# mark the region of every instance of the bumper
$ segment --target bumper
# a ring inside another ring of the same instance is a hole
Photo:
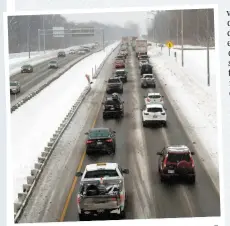
[[[112,145],[111,147],[87,147],[86,152],[88,154],[96,154],[94,155],[101,154],[105,154],[111,152],[112,148],[113,149]]]
[[[123,113],[123,111],[106,111],[104,112],[103,113],[103,117],[118,117],[122,115]]]
[[[16,94],[20,92],[18,89],[16,90],[10,90],[10,94]]]
[[[30,73],[34,70],[21,70],[21,73]]]
[[[143,123],[146,124],[166,124],[166,120],[161,120],[163,119],[159,120],[143,120]]]
[[[57,66],[49,66],[49,68],[52,68],[57,69],[59,67]]]
[[[94,210],[82,210],[81,209],[80,214],[86,216],[84,217],[90,216],[88,217],[92,216],[90,217],[94,216],[101,217],[108,215],[112,215],[114,214],[119,215],[121,214],[120,207],[118,207],[114,209],[110,209]]]
[[[154,82],[152,83],[141,83],[142,87],[155,87],[156,85]]]
[[[160,173],[162,179],[168,180],[173,179],[179,179],[177,178],[184,179],[191,179],[195,177],[195,173],[183,174],[178,174],[176,173],[172,174]]]

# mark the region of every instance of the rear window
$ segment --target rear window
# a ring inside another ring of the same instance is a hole
[[[190,160],[190,155],[187,153],[169,153],[168,156],[168,161],[171,162],[176,162],[185,161],[189,162]]]
[[[50,63],[57,63],[57,61],[50,61]]]
[[[19,84],[16,82],[10,82],[10,86],[17,86]]]
[[[155,107],[153,108],[148,108],[147,111],[151,113],[163,112],[162,108],[157,107],[159,108]]]
[[[102,169],[102,170],[91,171],[87,171],[85,175],[85,178],[97,178],[112,177],[117,177],[119,176],[116,170],[106,170]]]
[[[25,68],[30,67],[30,65],[24,65],[21,67]]]
[[[105,105],[114,105],[116,103],[112,100],[106,100],[105,103]]]
[[[159,95],[149,95],[148,97],[152,99],[157,99],[162,97]]]
[[[108,83],[120,83],[120,81],[121,80],[117,79],[113,78],[115,79],[110,79],[109,78]]]
[[[100,138],[98,137],[102,138],[106,138],[111,136],[110,135],[109,130],[105,130],[101,129],[103,130],[94,130],[89,132],[89,138]]]
[[[153,76],[151,75],[148,75],[144,76],[144,78],[153,78]]]

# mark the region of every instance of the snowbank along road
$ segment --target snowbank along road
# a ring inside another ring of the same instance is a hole
[[[79,178],[74,176],[76,171],[83,170],[87,164],[98,162],[118,162],[123,168],[128,168],[130,172],[126,179],[127,204],[126,215],[126,219],[197,217],[220,216],[220,200],[219,195],[199,159],[196,154],[194,158],[196,165],[196,185],[180,184],[165,184],[161,183],[158,173],[157,157],[156,153],[162,150],[164,146],[179,144],[187,145],[195,153],[200,150],[195,150],[186,134],[182,124],[177,117],[171,104],[158,80],[155,89],[143,89],[141,88],[138,64],[135,54],[129,46],[129,55],[127,60],[128,76],[128,81],[124,86],[124,92],[121,96],[125,103],[125,113],[124,118],[117,120],[113,119],[109,120],[103,120],[102,113],[103,109],[101,104],[105,95],[106,80],[111,75],[113,66],[114,58],[118,52],[116,51],[109,57],[92,89],[69,126],[62,137],[53,153],[52,157],[49,161],[21,218],[20,223],[50,222],[63,221],[78,221],[76,196],[79,185]],[[92,127],[109,127],[116,131],[116,154],[113,156],[104,156],[90,157],[85,154],[85,133]],[[168,124],[167,128],[143,128],[141,118],[141,109],[144,104],[144,96],[150,91],[155,92],[159,92],[164,96],[164,100],[167,110]],[[156,73],[156,77],[161,76]]]

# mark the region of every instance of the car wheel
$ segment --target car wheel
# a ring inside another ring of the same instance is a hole
[[[196,178],[195,180],[195,176],[192,176],[189,180],[189,181],[191,184],[195,184]]]
[[[86,220],[86,216],[83,214],[79,214],[79,221],[85,221]]]
[[[142,121],[143,127],[146,127],[147,126],[146,122]]]
[[[103,117],[104,120],[107,119],[107,118],[104,114]]]
[[[120,93],[123,94],[123,89],[122,90],[121,88]]]
[[[121,211],[120,215],[120,219],[125,219],[126,215],[124,210],[122,211]]]
[[[165,179],[161,174],[160,177],[161,182],[165,182]]]
[[[156,85],[154,83],[153,88],[156,88]]]

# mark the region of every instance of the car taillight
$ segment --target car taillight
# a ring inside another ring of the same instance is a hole
[[[194,162],[193,158],[190,156],[190,159],[192,166],[193,169],[195,165]]]
[[[86,144],[90,144],[94,142],[92,140],[88,140],[87,139]]]
[[[147,102],[150,102],[150,98],[147,98]]]
[[[105,141],[111,143],[113,140],[112,139],[108,139]]]
[[[150,114],[145,112],[144,115],[148,115]]]
[[[77,196],[77,203],[79,204],[81,200],[80,196]]]
[[[111,199],[112,201],[116,201],[116,198],[112,197]]]
[[[167,164],[168,157],[166,156],[163,163],[163,168],[165,168]]]
[[[165,115],[165,112],[162,112],[161,115]]]
[[[120,200],[123,201],[124,199],[124,195],[120,194]]]

